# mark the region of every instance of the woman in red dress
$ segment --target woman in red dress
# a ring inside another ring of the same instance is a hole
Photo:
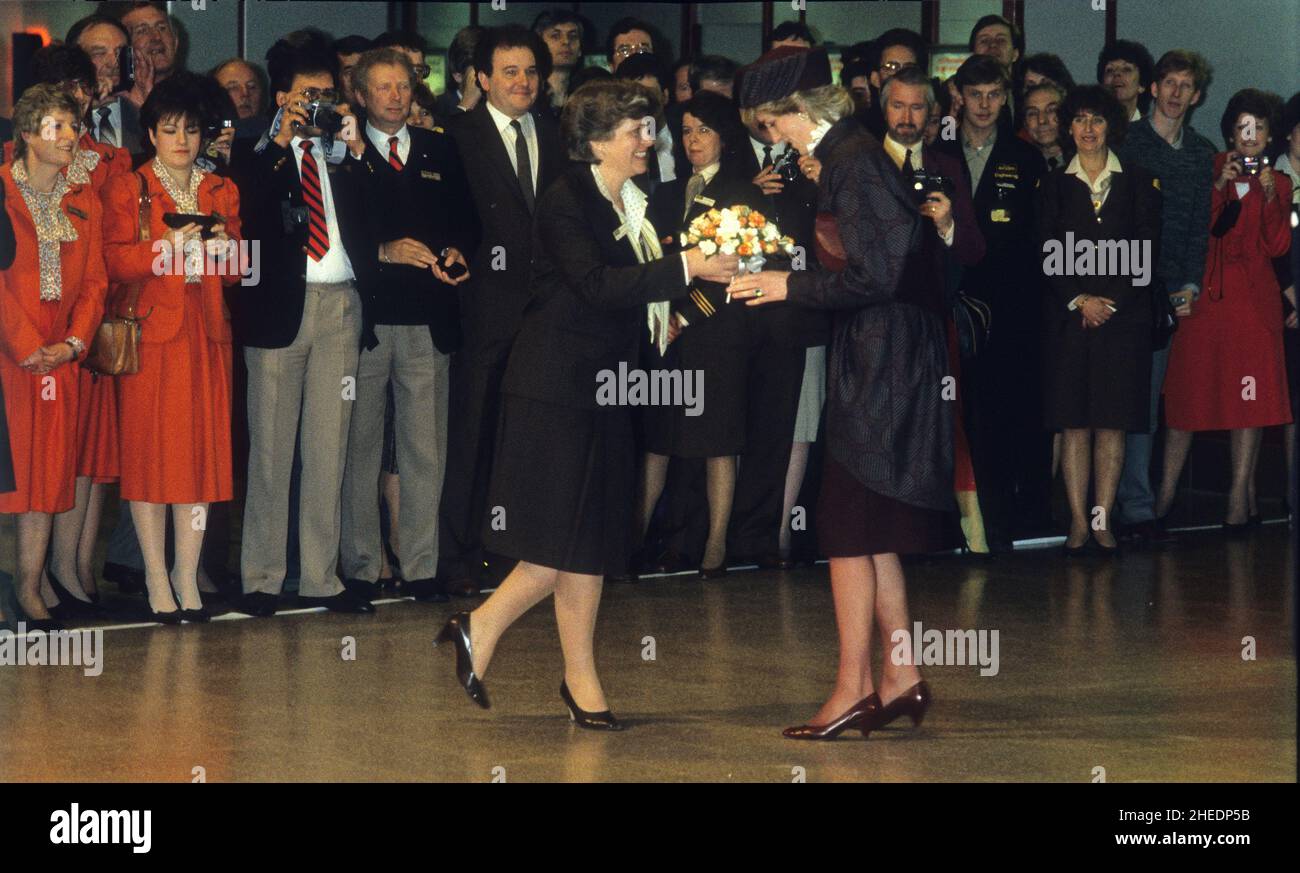
[[[1232,481],[1225,529],[1246,527],[1250,513],[1248,493],[1262,428],[1291,422],[1283,345],[1284,322],[1280,290],[1271,260],[1288,252],[1291,239],[1290,219],[1291,181],[1285,174],[1272,171],[1262,156],[1280,116],[1280,99],[1249,88],[1231,98],[1220,125],[1231,150],[1216,156],[1211,215],[1211,234],[1201,297],[1184,314],[1174,338],[1164,388],[1168,429],[1164,470],[1156,512],[1158,518],[1169,512],[1194,431],[1230,430]]]
[[[0,495],[0,512],[17,514],[17,599],[31,627],[57,627],[40,596],[39,587],[54,516],[73,507],[77,453],[76,428],[79,385],[75,368],[65,365],[82,355],[101,321],[107,284],[102,253],[102,210],[85,169],[76,159],[80,127],[77,103],[56,85],[36,85],[26,91],[15,109],[14,126],[17,138],[14,161],[0,169],[0,182],[5,188],[5,207],[14,229],[17,251],[12,267],[0,273],[0,374],[13,458],[16,490]]]
[[[118,478],[117,410],[115,380],[97,376],[78,365],[77,458],[75,503],[73,509],[54,517],[51,554],[42,585],[46,603],[58,602],[49,608],[61,619],[94,612],[98,597],[92,563],[107,485]],[[87,117],[96,87],[96,69],[90,57],[76,45],[54,45],[39,50],[32,62],[37,82],[60,87],[76,101],[82,119]],[[99,194],[110,177],[132,171],[129,152],[94,140],[87,131],[81,134],[75,161],[89,174],[91,189]],[[13,142],[5,143],[5,163],[12,160]]]
[[[172,77],[155,87],[140,113],[156,156],[135,173],[111,180],[104,190],[105,258],[111,281],[142,284],[136,311],[142,314],[141,361],[138,373],[119,377],[119,405],[121,497],[129,503],[145,560],[149,607],[156,621],[207,621],[197,586],[197,572],[209,502],[232,500],[231,395],[232,365],[231,334],[221,288],[240,279],[238,194],[234,183],[195,167],[201,143],[201,96],[187,77]],[[202,240],[197,222],[172,230],[162,220],[167,213],[211,215],[218,219],[208,240]],[[165,562],[166,507],[171,506],[175,533],[175,559],[169,575]],[[142,178],[148,195],[148,240],[138,241]]]

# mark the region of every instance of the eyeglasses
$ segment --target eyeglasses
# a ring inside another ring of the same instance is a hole
[[[905,68],[919,66],[913,62],[905,62],[890,61],[882,64],[879,68],[880,72],[891,74],[895,74]]]
[[[624,44],[620,45],[615,48],[615,54],[623,59],[635,54],[646,53],[651,51],[651,45],[645,42],[636,45],[628,44]]]

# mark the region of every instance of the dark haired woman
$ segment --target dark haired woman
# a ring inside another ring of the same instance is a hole
[[[1232,478],[1224,529],[1235,530],[1245,527],[1255,511],[1250,502],[1254,466],[1262,428],[1292,422],[1285,368],[1282,298],[1271,260],[1288,253],[1291,243],[1291,179],[1267,165],[1264,156],[1272,132],[1279,128],[1281,101],[1273,95],[1247,88],[1231,97],[1220,124],[1228,151],[1216,155],[1211,206],[1211,234],[1201,294],[1174,336],[1164,388],[1168,429],[1163,477],[1156,507],[1157,518],[1169,513],[1194,431],[1229,430]]]
[[[437,638],[456,646],[458,681],[478,706],[489,706],[481,681],[501,635],[526,611],[553,593],[565,669],[560,693],[574,721],[583,728],[620,729],[620,723],[610,714],[596,670],[593,639],[603,577],[624,567],[634,489],[635,464],[630,411],[600,390],[611,374],[636,368],[641,334],[649,328],[654,341],[666,336],[669,318],[667,301],[685,295],[692,279],[726,282],[736,269],[736,257],[705,258],[697,247],[663,259],[659,236],[647,212],[647,199],[632,179],[646,170],[654,139],[647,123],[658,103],[648,89],[631,82],[613,80],[587,83],[572,94],[563,111],[562,125],[570,157],[578,163],[540,196],[534,218],[533,297],[508,361],[488,505],[502,509],[485,531],[485,545],[493,552],[520,560],[512,572],[476,611],[453,615]]]
[[[156,85],[141,110],[141,122],[155,156],[135,173],[111,180],[103,193],[105,216],[105,259],[110,280],[125,285],[140,283],[136,312],[148,314],[143,324],[139,372],[118,377],[121,444],[121,495],[129,504],[144,556],[150,613],[163,623],[208,620],[199,595],[197,572],[210,503],[232,499],[231,410],[232,351],[229,318],[223,299],[223,286],[239,280],[239,195],[234,183],[196,167],[202,137],[201,96],[186,80],[176,76]],[[215,222],[205,234],[196,220],[174,230],[163,222],[167,213],[208,216]],[[175,526],[175,558],[169,573],[164,557],[168,506]],[[168,269],[158,272],[160,242]],[[148,197],[148,212],[141,214],[142,186]],[[139,239],[141,217],[148,222],[146,239]],[[119,287],[114,304],[124,305]]]
[[[727,305],[725,287],[701,282],[692,290],[715,302],[673,315],[690,325],[663,358],[653,353],[647,368],[702,374],[702,408],[689,409],[682,405],[652,406],[645,411],[646,449],[638,532],[644,537],[665,484],[670,458],[706,458],[706,490],[709,512],[708,536],[699,566],[702,579],[724,575],[726,543],[736,480],[737,458],[745,449],[747,362],[747,323],[743,307]],[[664,252],[679,252],[681,235],[697,217],[711,210],[740,205],[762,209],[762,197],[746,174],[738,152],[745,144],[745,132],[733,102],[703,89],[682,105],[681,141],[692,172],[656,188],[651,208]]]
[[[13,161],[0,169],[0,183],[5,187],[4,208],[15,235],[13,262],[0,275],[0,376],[16,481],[9,493],[0,494],[0,512],[17,514],[17,601],[31,629],[56,626],[39,592],[54,516],[74,507],[77,447],[78,372],[68,364],[82,356],[101,322],[107,282],[104,272],[101,231],[104,224],[100,203],[84,165],[77,160],[77,141],[81,134],[80,107],[62,87],[43,83],[26,90],[14,110],[15,152]]]
[[[1062,431],[1061,461],[1072,521],[1065,546],[1067,556],[1083,551],[1091,536],[1102,550],[1112,554],[1117,547],[1110,520],[1123,462],[1126,431],[1142,431],[1148,415],[1154,282],[1136,286],[1133,275],[1118,275],[1112,268],[1091,276],[1070,275],[1059,267],[1048,271],[1054,294],[1047,306],[1044,371],[1046,426]],[[1122,139],[1126,124],[1124,107],[1110,92],[1098,85],[1072,89],[1058,109],[1057,123],[1072,156],[1066,166],[1052,171],[1042,179],[1038,203],[1039,232],[1045,244],[1058,246],[1066,259],[1075,256],[1066,239],[1138,243],[1152,259],[1160,225],[1161,197],[1155,181],[1141,166],[1123,166],[1112,147]],[[1088,506],[1101,507],[1100,517],[1091,516]],[[1091,479],[1095,499],[1087,501]]]

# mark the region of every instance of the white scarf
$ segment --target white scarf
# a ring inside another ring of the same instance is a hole
[[[629,178],[624,183],[618,194],[623,208],[620,227],[615,232],[616,239],[626,236],[632,247],[638,263],[642,264],[662,258],[662,251],[655,228],[646,216],[648,200],[643,191]],[[671,305],[667,300],[647,303],[647,322],[652,341],[656,343],[661,355],[665,354],[668,346],[668,325],[671,314]],[[606,187],[597,165],[592,163],[591,169],[598,191],[613,204],[613,199]]]

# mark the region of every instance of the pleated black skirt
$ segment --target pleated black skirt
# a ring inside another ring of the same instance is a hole
[[[635,494],[635,463],[632,424],[628,409],[619,406],[592,410],[571,408],[513,395],[503,395],[488,501],[488,515],[483,536],[486,551],[564,571],[596,575],[616,574],[625,570]]]

